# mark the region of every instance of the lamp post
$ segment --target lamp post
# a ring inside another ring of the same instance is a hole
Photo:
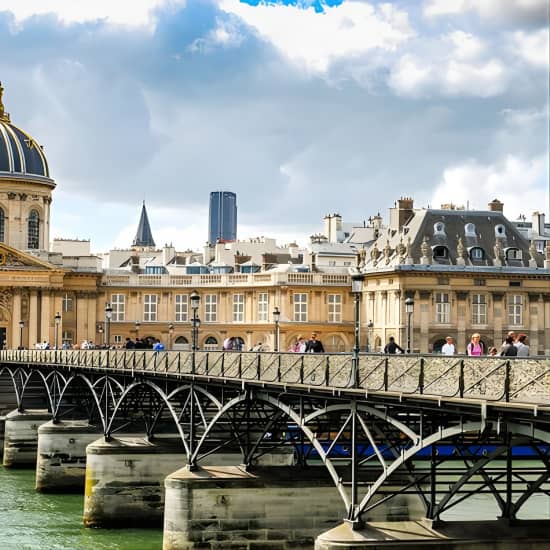
[[[359,273],[352,275],[352,292],[354,296],[354,344],[352,360],[352,370],[350,383],[351,387],[358,387],[358,381],[359,354],[360,350],[360,305],[363,283],[363,275]]]
[[[105,306],[105,340],[106,348],[110,350],[110,324],[112,316],[112,312],[113,310],[110,303],[108,301]]]
[[[135,322],[136,340],[136,342],[139,338],[139,336],[140,326],[141,324],[139,320],[136,320]]]
[[[23,320],[20,320],[19,323],[20,334],[19,335],[19,349],[23,349],[23,331],[25,324]]]
[[[171,321],[168,326],[168,332],[169,336],[168,349],[171,350],[172,348],[173,337],[174,329],[174,325]]]
[[[98,328],[98,332],[100,336],[100,345],[103,346],[104,344],[103,331],[104,333],[103,327],[100,325]]]
[[[193,291],[190,296],[190,303],[192,311],[192,350],[197,352],[198,348],[198,329],[200,325],[200,320],[197,315],[200,304],[201,299],[199,294],[195,291]]]
[[[59,339],[59,326],[61,322],[61,316],[59,312],[58,311],[55,315],[54,319],[55,325],[55,338],[54,342],[56,351],[58,349]]]
[[[406,348],[407,353],[411,353],[411,324],[412,316],[414,309],[414,300],[409,297],[405,299],[405,311],[407,315],[407,350]]]
[[[274,346],[274,351],[277,352],[279,351],[280,343],[280,328],[279,324],[280,318],[281,313],[278,307],[275,307],[273,313],[273,318],[275,326],[275,332],[274,337],[275,335]]]
[[[372,335],[374,324],[372,320],[369,320],[367,327],[368,331],[367,336],[368,340],[367,341],[367,350],[368,352],[372,352]]]

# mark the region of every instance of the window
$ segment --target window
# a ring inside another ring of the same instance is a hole
[[[446,324],[450,323],[450,310],[449,293],[435,292],[436,318],[436,323],[441,324]]]
[[[72,348],[73,344],[73,335],[72,331],[63,331],[62,334],[62,347],[67,348]]]
[[[204,345],[204,350],[208,351],[209,350],[214,350],[218,349],[218,343],[215,337],[210,336],[206,338]]]
[[[176,294],[175,297],[175,322],[186,322],[188,319],[188,295]]]
[[[4,210],[0,208],[0,242],[4,242],[5,240],[5,217]]]
[[[344,342],[341,336],[337,335],[332,335],[327,338],[325,345],[327,352],[342,352],[346,351],[346,347]]]
[[[444,223],[440,222],[438,222],[434,224],[434,235],[445,235],[445,227]]]
[[[40,220],[38,211],[32,210],[29,215],[28,222],[28,249],[39,249],[39,230]]]
[[[217,322],[217,295],[213,294],[206,294],[204,304],[205,322]]]
[[[522,260],[522,251],[516,248],[510,248],[506,250],[506,259],[509,260]]]
[[[244,322],[244,294],[233,294],[233,322]]]
[[[269,314],[268,312],[269,308],[268,293],[258,293],[258,321],[263,322],[267,322]]]
[[[449,256],[448,249],[446,246],[435,246],[433,250],[433,256],[434,260],[441,262],[445,262],[448,261]]]
[[[115,345],[120,346],[122,343],[122,335],[114,335],[113,340]]]
[[[465,236],[472,237],[476,237],[476,228],[474,224],[472,223],[467,223],[465,226],[464,231],[465,229]]]
[[[339,294],[330,294],[327,296],[328,308],[328,322],[337,323],[341,322],[342,302],[342,296]]]
[[[521,281],[509,281],[509,286],[512,287],[521,287]]]
[[[153,294],[145,294],[143,298],[143,320],[146,322],[157,321],[157,295]]]
[[[125,294],[112,294],[111,297],[112,317],[112,321],[125,321]]]
[[[508,321],[510,325],[522,325],[523,296],[519,295],[508,295]]]
[[[480,247],[473,247],[470,251],[470,259],[473,261],[480,261],[485,259],[485,255],[484,250]]]
[[[487,309],[486,296],[483,294],[474,294],[472,297],[472,324],[487,324]]]
[[[307,294],[303,293],[296,293],[293,295],[294,307],[294,321],[299,322],[307,322]]]
[[[72,311],[73,311],[74,305],[73,297],[68,294],[63,295],[62,304],[62,311],[65,313]]]
[[[506,235],[505,229],[504,225],[500,224],[495,226],[495,236],[498,237],[505,237]]]
[[[474,279],[473,283],[475,287],[476,286],[486,286],[486,280],[484,279]]]

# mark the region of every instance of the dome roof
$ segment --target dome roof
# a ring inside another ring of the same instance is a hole
[[[17,176],[26,175],[50,178],[47,161],[40,145],[29,135],[11,123],[9,114],[5,112],[2,100],[3,89],[0,82],[0,176]]]

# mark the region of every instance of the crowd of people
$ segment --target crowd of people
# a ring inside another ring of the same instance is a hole
[[[473,333],[469,342],[466,347],[466,354],[469,356],[481,356],[486,355],[493,356],[526,357],[530,355],[530,349],[528,343],[528,335],[521,333],[517,335],[514,331],[510,331],[507,335],[499,349],[493,346],[486,349],[479,333]],[[444,355],[455,355],[457,352],[453,338],[450,336],[446,336],[446,342],[442,347],[440,352]]]

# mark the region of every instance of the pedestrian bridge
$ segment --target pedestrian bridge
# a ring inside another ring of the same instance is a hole
[[[252,471],[263,455],[282,451],[293,454],[292,467],[303,468],[313,464],[324,467],[341,499],[343,517],[355,528],[389,500],[413,494],[422,505],[426,519],[437,520],[472,496],[486,494],[493,498],[497,517],[518,520],[527,502],[534,497],[550,499],[550,357],[517,358],[420,355],[255,353],[251,352],[192,352],[125,350],[4,350],[0,352],[0,382],[10,381],[18,411],[37,406],[49,410],[54,424],[70,420],[84,420],[97,427],[107,443],[129,433],[140,433],[150,442],[171,434],[179,438],[190,472],[200,468],[204,460],[221,451],[239,453],[246,468]],[[550,506],[545,506],[539,519],[549,519]]]

